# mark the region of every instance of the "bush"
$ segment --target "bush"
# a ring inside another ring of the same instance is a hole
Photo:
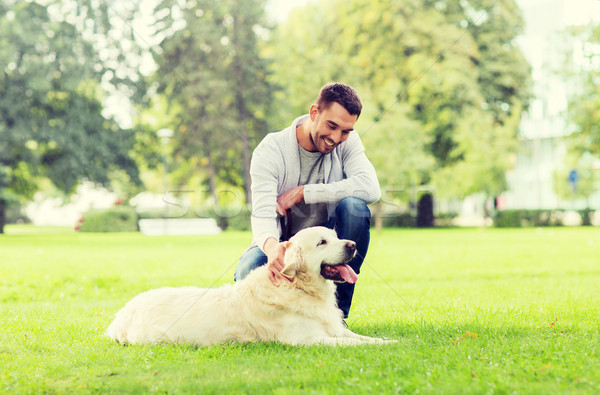
[[[102,210],[91,210],[85,213],[82,218],[82,221],[79,225],[79,230],[83,232],[134,232],[138,231],[138,215],[133,207],[123,206]]]
[[[206,208],[199,210],[194,210],[190,209],[182,216],[172,216],[167,213],[167,218],[214,218],[216,221],[218,226],[223,230],[229,229],[230,230],[247,231],[251,230],[251,212],[245,207],[237,208],[223,208],[219,209],[211,208]],[[164,217],[164,211],[145,211],[138,213],[140,219],[159,219]]]
[[[594,211],[588,208],[587,209],[579,210],[578,212],[581,218],[582,223],[580,224],[583,226],[591,226],[592,224],[592,215]]]
[[[396,227],[405,228],[416,227],[416,218],[409,213],[405,212],[399,212],[395,213],[386,213],[382,218],[382,226],[385,228],[398,228]],[[371,222],[373,224],[375,224],[375,219],[373,218]]]
[[[5,214],[6,216],[6,224],[18,224],[31,223],[31,220],[24,214],[22,210],[22,206],[20,202],[16,200],[9,200],[7,205]]]
[[[240,231],[247,231],[251,230],[251,211],[245,208],[240,209],[242,210],[225,210],[221,211],[218,215],[213,212],[212,215],[217,221],[221,229],[235,230]]]
[[[552,226],[562,226],[563,222],[564,210],[500,210],[502,211],[497,211],[494,220],[494,227],[526,227],[533,226],[537,227]]]
[[[440,213],[435,217],[434,222],[434,226],[437,227],[444,227],[446,228],[451,227],[455,227],[454,221],[457,216],[458,218],[458,213],[452,212],[447,212],[445,213]]]
[[[521,220],[522,216],[520,211],[516,210],[503,210],[501,211],[497,211],[494,220],[494,226],[502,228],[517,227],[522,227]]]

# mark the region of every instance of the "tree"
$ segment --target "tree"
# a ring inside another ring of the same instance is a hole
[[[568,150],[562,167],[558,168],[554,174],[554,188],[559,197],[568,200],[580,198],[586,199],[589,208],[589,198],[597,189],[597,164],[600,158],[600,23],[576,26],[565,31],[564,38],[566,42],[566,66],[560,73],[569,84],[568,111],[568,118],[572,132],[565,140]]]
[[[501,125],[493,119],[493,114],[482,111],[475,111],[458,122],[454,137],[456,144],[451,153],[452,157],[460,157],[461,159],[439,170],[434,176],[433,181],[441,197],[459,197],[482,192],[484,196],[484,206],[486,201],[500,195],[507,187],[506,172],[512,168],[518,144],[515,134],[520,120],[520,109],[514,109],[511,115]]]
[[[572,89],[568,107],[570,120],[574,128],[571,141],[574,149],[581,154],[588,152],[600,156],[600,48],[600,24],[575,27],[570,31],[571,41],[579,51],[579,58],[570,62],[570,68],[571,74],[567,76]],[[573,53],[569,53],[571,60],[575,57]]]
[[[0,7],[0,64],[6,65],[0,75],[0,233],[3,233],[6,205],[9,200],[21,197],[31,197],[36,190],[40,178],[46,177],[62,190],[70,193],[82,178],[107,185],[113,172],[124,171],[132,181],[138,181],[137,166],[128,153],[134,142],[133,133],[121,129],[116,122],[103,116],[101,81],[106,71],[92,42],[83,38],[82,33],[75,25],[52,15],[59,13],[62,2],[56,2],[46,7],[34,2],[11,2]]]
[[[554,173],[554,188],[558,196],[564,200],[585,199],[589,208],[589,198],[595,191],[594,161],[599,159],[588,152],[582,155],[573,149],[572,151],[568,153],[563,166],[558,168]]]
[[[246,200],[250,203],[250,187],[249,170],[251,150],[266,132],[266,113],[270,98],[270,89],[266,82],[266,61],[258,55],[259,34],[265,30],[264,1],[232,0],[215,2],[210,0],[200,0],[182,5],[163,0],[155,10],[155,15],[165,15],[157,21],[157,34],[164,37],[155,57],[158,68],[155,77],[157,84],[156,91],[167,98],[170,107],[164,111],[169,112],[176,133],[173,139],[174,154],[180,177],[177,183],[184,185],[199,171],[203,171],[215,204],[219,202],[217,191],[219,183],[243,187]]]
[[[291,112],[307,111],[305,107],[321,84],[330,80],[343,80],[358,88],[366,108],[357,125],[383,185],[401,183],[406,189],[458,178],[451,169],[462,168],[462,175],[478,176],[485,172],[484,180],[457,181],[452,191],[457,198],[482,189],[490,193],[497,193],[506,187],[504,172],[510,164],[510,153],[516,149],[518,120],[529,94],[529,68],[515,42],[516,35],[522,30],[523,21],[513,0],[499,0],[490,6],[481,1],[398,1],[336,0],[313,3],[293,13],[287,22],[276,30],[272,42],[275,69],[272,78],[274,83],[285,88],[275,100],[275,105],[286,105],[280,112],[289,118]],[[479,154],[480,144],[484,144],[486,154]]]
[[[520,10],[514,0],[500,0],[492,2],[484,0],[445,0],[441,2],[428,1],[430,7],[434,7],[438,9],[454,24],[464,29],[465,33],[471,36],[477,48],[475,55],[471,60],[477,67],[477,80],[480,90],[485,101],[485,109],[492,114],[494,121],[501,124],[515,113],[519,116],[531,96],[531,85],[530,68],[516,41],[517,37],[524,32],[524,21]]]

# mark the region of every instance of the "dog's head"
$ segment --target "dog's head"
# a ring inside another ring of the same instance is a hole
[[[356,243],[349,240],[340,240],[334,230],[324,227],[311,227],[299,231],[295,236],[291,238],[287,248],[284,260],[285,266],[281,273],[291,278],[295,277],[298,272],[305,271],[317,276],[319,275],[326,279],[341,282],[356,283],[357,275],[351,267],[346,264],[356,255]]]

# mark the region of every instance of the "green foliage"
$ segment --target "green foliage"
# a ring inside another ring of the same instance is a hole
[[[571,123],[572,133],[565,138],[568,148],[568,152],[565,160],[561,167],[554,173],[554,183],[555,191],[561,198],[569,200],[580,198],[588,199],[597,189],[596,181],[599,176],[597,166],[593,163],[598,161],[600,157],[600,100],[600,69],[598,65],[600,38],[600,23],[591,23],[587,25],[571,27],[565,34],[566,41],[570,46],[570,50],[566,53],[567,65],[561,73],[571,87],[568,108],[568,116]],[[575,186],[571,183],[568,178],[570,170],[577,170],[579,178]]]
[[[342,80],[356,86],[366,107],[356,125],[383,184],[399,186],[408,192],[412,187],[433,183],[444,197],[460,197],[476,192],[495,196],[506,189],[505,171],[512,166],[511,155],[517,148],[517,131],[522,109],[530,94],[529,68],[516,43],[516,35],[524,28],[520,11],[513,0],[498,1],[491,5],[482,1],[399,1],[337,0],[319,2],[293,12],[288,21],[276,29],[271,40],[268,55],[274,57],[272,81],[283,89],[276,93],[274,104],[285,126],[294,116],[307,111],[320,85],[330,80]]]
[[[113,64],[99,55],[100,48],[94,39],[100,34],[108,36],[104,17],[109,10],[84,0],[81,8],[71,9],[73,2],[54,0],[42,5],[36,2],[11,2],[0,9],[0,62],[2,69],[0,76],[0,167],[9,168],[8,179],[0,182],[0,195],[6,190],[15,195],[30,198],[37,189],[40,179],[47,178],[63,191],[72,192],[77,184],[83,179],[108,185],[110,172],[122,169],[127,172],[132,182],[139,182],[137,167],[128,152],[133,146],[134,137],[131,131],[122,130],[115,121],[103,115],[103,85],[110,85],[110,76],[121,75],[126,63]],[[132,83],[121,77],[117,85],[131,88]],[[73,13],[78,17],[70,18],[64,16]],[[108,38],[104,42],[108,44],[114,41]],[[0,219],[0,234],[4,224]]]
[[[418,226],[419,217],[408,212],[386,212],[382,217],[382,228],[405,228],[428,227],[434,227],[449,228],[455,226],[453,222],[457,215],[456,213],[439,213],[435,215],[431,211],[431,215],[426,222],[429,226]],[[375,218],[372,219],[372,224],[375,225]]]
[[[325,394],[422,393],[534,393],[599,393],[600,365],[597,290],[599,279],[597,264],[600,242],[597,229],[581,228],[524,229],[396,230],[373,234],[369,253],[359,276],[349,323],[351,329],[362,334],[398,339],[399,343],[380,347],[293,347],[276,344],[228,344],[209,347],[169,346],[120,346],[102,335],[116,312],[137,293],[163,286],[187,286],[214,287],[231,283],[238,257],[251,241],[250,233],[224,232],[218,236],[146,237],[140,234],[22,234],[22,227],[10,227],[0,241],[0,314],[3,318],[0,330],[0,389],[10,393],[167,393],[321,393]]]
[[[578,214],[580,215],[581,219],[581,225],[584,226],[591,226],[592,224],[592,216],[595,212],[595,211],[588,208],[589,209],[578,210]]]
[[[598,49],[600,44],[600,23],[595,22],[588,25],[573,28],[570,32],[571,39],[575,44],[573,50],[579,50],[579,64],[569,70],[570,83],[576,88],[572,90],[573,94],[569,99],[569,117],[575,127],[575,132],[571,135],[573,147],[580,154],[586,152],[600,156],[600,98],[600,69],[597,61],[600,54]],[[572,58],[574,54],[567,54]]]
[[[91,210],[83,214],[82,219],[84,221],[79,223],[79,231],[84,232],[134,232],[138,230],[138,215],[136,212],[135,208],[127,206],[116,206],[112,208],[101,210]]]
[[[507,227],[528,227],[559,226],[563,225],[564,210],[546,210],[541,209],[537,210],[501,210],[497,211],[494,220],[494,226],[502,228]]]
[[[239,210],[221,211],[216,215],[216,219],[222,229],[240,231],[247,231],[251,230],[251,214],[250,210],[246,209]]]
[[[406,212],[390,212],[383,216],[382,217],[382,226],[385,228],[412,228],[416,227],[416,220],[415,216],[410,213]],[[375,223],[374,219],[371,223]]]
[[[202,183],[208,186],[217,206],[219,202],[217,191],[219,182],[242,187],[249,196],[249,167],[251,150],[267,132],[266,119],[270,98],[270,88],[266,82],[266,60],[259,55],[259,31],[267,31],[263,1],[236,0],[224,1],[200,0],[176,5],[168,1],[159,2],[154,13],[159,16],[156,34],[163,38],[155,57],[158,69],[153,77],[158,87],[152,87],[150,93],[156,92],[161,96],[157,100],[167,103],[162,112],[168,115],[168,123],[175,132],[172,142],[177,185],[186,185],[199,172],[203,177]]]
[[[558,196],[564,200],[587,199],[596,191],[596,180],[600,179],[600,175],[595,167],[595,162],[598,161],[599,155],[585,150],[580,150],[573,145],[572,137],[567,137],[567,144],[569,149],[562,165],[555,170],[553,176],[553,183],[554,189]],[[576,171],[576,182],[571,181],[571,172]]]
[[[494,220],[494,226],[501,228],[532,227],[562,226],[566,210],[557,209],[549,210],[540,209],[538,210],[500,210],[495,213]],[[593,216],[595,211],[590,209],[576,210],[580,218],[582,226],[591,226]]]

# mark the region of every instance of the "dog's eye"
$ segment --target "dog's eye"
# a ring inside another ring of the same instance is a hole
[[[317,246],[326,245],[327,243],[328,242],[324,239],[322,239],[318,242]]]

